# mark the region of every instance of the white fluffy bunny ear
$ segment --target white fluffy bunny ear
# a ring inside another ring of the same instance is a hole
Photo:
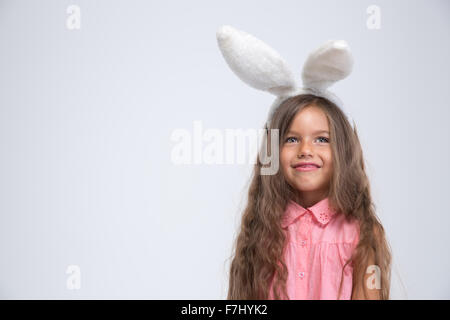
[[[334,83],[346,77],[351,73],[353,65],[353,58],[351,54],[350,49],[346,41],[342,40],[329,40],[323,44],[317,49],[310,53],[303,67],[302,75],[303,85],[304,87],[314,89],[321,91],[325,91],[330,86]]]
[[[277,96],[284,96],[288,95],[296,89],[297,85],[292,72],[282,57],[273,49],[267,44],[248,33],[236,29],[228,25],[224,25],[218,29],[216,34],[219,47],[227,63],[234,73],[244,82],[252,87],[260,90],[267,91]]]

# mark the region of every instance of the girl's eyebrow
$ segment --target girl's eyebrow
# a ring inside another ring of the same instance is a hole
[[[329,131],[325,130],[319,130],[314,132],[313,131],[313,135],[319,134],[321,133],[325,133],[329,134]],[[295,131],[291,130],[286,134],[290,134],[291,133],[299,135],[299,133]]]

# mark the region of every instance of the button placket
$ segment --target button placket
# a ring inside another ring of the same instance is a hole
[[[303,218],[301,222],[297,237],[298,241],[298,242],[302,248],[305,248],[307,243],[307,239],[309,238],[311,229],[312,221],[311,213],[308,212]]]
[[[302,218],[300,222],[300,225],[297,236],[298,240],[297,244],[298,243],[305,254],[307,254],[308,247],[307,246],[309,239],[312,226],[312,213],[308,211]],[[298,279],[302,282],[305,278],[307,273],[306,270],[306,263],[302,260],[298,265],[297,272]]]

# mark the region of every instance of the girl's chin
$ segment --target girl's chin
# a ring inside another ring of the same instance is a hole
[[[315,188],[312,189],[297,189],[300,194],[303,193],[310,193],[319,192],[321,191]]]
[[[323,186],[322,185],[313,183],[309,184],[304,184],[296,183],[295,185],[297,190],[300,192],[317,192],[323,190]]]

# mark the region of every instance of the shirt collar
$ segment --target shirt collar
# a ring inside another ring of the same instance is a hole
[[[317,221],[322,225],[326,225],[336,213],[329,205],[329,201],[328,197],[311,206],[313,207],[305,208],[290,199],[288,203],[281,224],[283,228],[285,228],[292,223],[294,223],[299,217],[303,215],[307,212],[311,212]]]

